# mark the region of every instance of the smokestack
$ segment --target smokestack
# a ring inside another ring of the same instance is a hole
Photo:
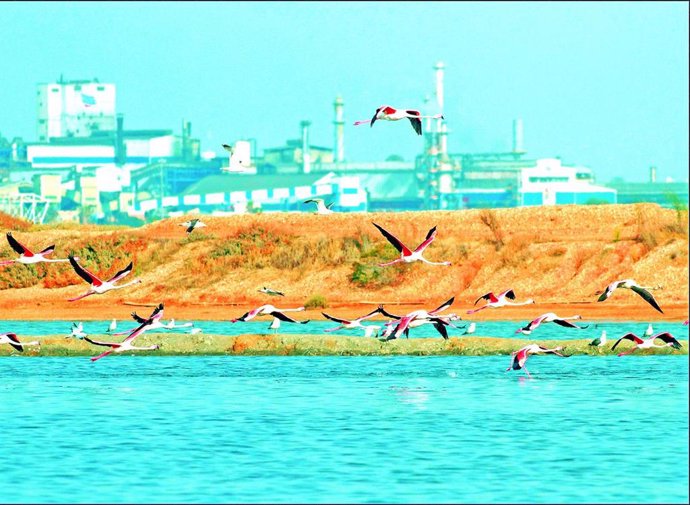
[[[123,127],[123,122],[124,118],[122,113],[118,113],[116,117],[116,134],[115,157],[116,165],[121,166],[125,164],[126,160],[126,155],[124,142]]]
[[[649,178],[649,182],[652,183],[656,183],[656,180],[657,170],[655,166],[650,166]]]
[[[443,81],[444,77],[444,70],[445,66],[443,62],[439,60],[436,64],[434,68],[436,71],[436,93],[435,91],[438,106],[439,108],[439,113],[443,114],[444,100],[444,85]]]
[[[518,118],[513,120],[513,153],[520,154],[525,153],[524,147],[523,130],[523,124],[522,119]]]
[[[335,144],[334,148],[335,160],[337,162],[344,162],[344,130],[343,109],[344,103],[342,98],[339,94],[335,100],[334,104],[335,114],[335,118],[334,122],[335,128]]]
[[[309,132],[310,121],[304,120],[300,123],[302,130],[302,146],[303,168],[303,173],[307,174],[311,172],[310,159],[309,140],[308,136]]]

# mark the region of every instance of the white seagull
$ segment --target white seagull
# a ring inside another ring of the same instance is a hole
[[[258,291],[271,296],[285,296],[284,293],[270,288],[268,287],[262,287],[262,288],[258,290]]]
[[[78,338],[79,339],[83,339],[83,338],[88,335],[83,331],[83,325],[80,321],[79,323],[72,323],[70,337]]]
[[[335,212],[330,208],[333,206],[334,202],[329,203],[327,206],[322,198],[313,198],[304,201],[305,204],[310,203],[315,203],[317,207],[316,214],[331,214]]]
[[[186,229],[186,233],[189,234],[195,229],[203,227],[204,227],[208,226],[197,218],[195,218],[188,221],[187,221],[183,223],[179,223],[180,226],[184,226],[188,229]]]
[[[592,346],[601,347],[605,345],[607,342],[607,337],[606,330],[603,330],[601,336],[596,338],[587,345]]]

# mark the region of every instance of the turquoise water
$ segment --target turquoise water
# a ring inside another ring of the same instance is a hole
[[[390,502],[401,503],[576,503],[688,503],[688,356],[574,357],[534,356],[527,361],[532,380],[519,371],[504,372],[511,359],[507,356],[475,357],[195,357],[121,356],[93,363],[83,358],[39,358],[7,357],[0,360],[0,410],[3,419],[0,483],[0,502],[77,503],[195,502],[356,503]]]
[[[630,331],[642,336],[648,326],[648,322],[630,321],[614,321],[582,322],[587,328],[581,330],[562,327],[552,323],[541,325],[531,335],[515,334],[516,330],[526,325],[529,321],[477,321],[474,335],[537,340],[592,339],[601,335],[602,330],[606,330],[608,339],[615,339]],[[194,327],[202,329],[203,333],[233,336],[252,333],[261,334],[273,334],[273,330],[267,329],[272,319],[262,317],[260,321],[230,323],[226,321],[193,321]],[[36,336],[70,334],[72,321],[22,321],[8,320],[0,322],[0,332],[12,331],[18,334],[20,338],[24,335]],[[282,323],[278,334],[302,334],[364,336],[364,330],[341,330],[325,334],[324,330],[337,327],[339,324],[329,321],[312,321],[307,324]],[[651,322],[655,333],[669,331],[679,340],[688,340],[688,327],[679,322]],[[82,321],[84,331],[88,334],[105,334],[111,320],[104,321]],[[411,329],[410,338],[418,338],[441,337],[431,325]],[[135,328],[136,324],[131,320],[118,320],[118,331]],[[448,327],[449,336],[462,336],[465,330]],[[365,325],[374,324],[382,326],[383,321],[364,321]],[[190,328],[181,328],[173,331],[182,333],[190,330]],[[459,327],[472,321],[459,321]],[[192,321],[175,320],[179,324]],[[169,330],[158,330],[163,334]]]

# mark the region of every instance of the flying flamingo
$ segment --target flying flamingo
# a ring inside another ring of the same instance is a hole
[[[291,309],[278,309],[272,305],[266,304],[247,312],[238,318],[229,321],[233,323],[240,321],[245,322],[250,320],[258,316],[266,315],[270,315],[283,321],[295,323],[306,324],[310,320],[300,321],[295,320],[284,314],[284,312],[297,311],[304,311],[306,307],[302,307]]]
[[[553,313],[547,313],[540,316],[529,323],[524,327],[515,331],[515,333],[521,333],[528,335],[542,323],[546,323],[553,322],[561,326],[572,328],[583,329],[587,328],[590,325],[582,326],[578,326],[567,321],[571,319],[583,319],[579,314],[571,317],[560,317]]]
[[[531,376],[525,366],[528,357],[532,354],[554,354],[561,357],[570,357],[570,355],[566,355],[559,353],[564,347],[560,346],[550,349],[546,348],[536,344],[530,344],[512,353],[511,354],[511,365],[505,371],[524,369],[529,378]]]
[[[346,329],[365,328],[365,326],[361,324],[362,321],[367,319],[381,312],[382,308],[380,305],[378,308],[371,312],[365,315],[358,318],[349,320],[337,318],[329,315],[322,311],[323,316],[330,320],[341,324],[337,327],[324,330],[326,332],[331,332],[336,331],[342,329]]]
[[[627,279],[625,280],[615,281],[608,285],[605,291],[602,292],[597,301],[602,302],[609,298],[616,289],[621,288],[630,289],[639,295],[654,308],[663,314],[663,311],[658,304],[649,290],[659,289],[663,288],[661,286],[649,287],[645,287],[638,285],[633,279]]]
[[[395,248],[401,253],[401,257],[387,263],[379,264],[380,267],[391,265],[400,262],[410,263],[416,261],[421,261],[428,264],[435,265],[444,265],[449,266],[452,262],[433,262],[429,261],[422,256],[425,249],[432,243],[436,236],[436,226],[435,226],[429,230],[425,239],[413,252],[408,248],[398,239],[380,226],[375,223],[372,223]]]
[[[92,340],[87,335],[83,339],[97,346],[110,347],[110,349],[97,356],[89,358],[93,362],[114,352],[118,353],[136,350],[155,350],[159,349],[159,345],[154,345],[142,347],[138,347],[133,345],[134,340],[148,329],[148,326],[161,319],[163,315],[164,306],[161,302],[154,310],[149,318],[145,319],[143,323],[132,331],[123,342],[104,342]]]
[[[409,329],[426,324],[433,324],[436,330],[441,334],[444,339],[449,338],[445,326],[449,325],[457,327],[450,322],[462,319],[454,314],[440,315],[439,313],[444,311],[450,307],[454,301],[454,297],[451,298],[432,311],[428,311],[421,309],[413,311],[403,316],[398,316],[388,312],[380,305],[378,310],[385,316],[394,320],[387,323],[387,328],[384,332],[383,336],[390,340],[398,338],[403,332],[409,339]],[[397,323],[395,327],[392,326]]]
[[[331,202],[327,206],[322,198],[313,198],[304,201],[305,204],[310,203],[315,203],[317,207],[316,214],[331,214],[335,212],[331,208],[335,202]]]
[[[612,346],[612,350],[614,350],[622,340],[630,340],[635,342],[635,346],[629,350],[618,354],[618,356],[629,354],[639,349],[643,349],[655,347],[660,348],[671,346],[676,349],[681,349],[682,345],[673,335],[668,332],[659,333],[647,339],[643,339],[631,332],[624,335]],[[666,344],[657,346],[654,342],[655,339],[660,339]]]
[[[12,346],[16,350],[23,353],[23,347],[36,345],[40,346],[40,341],[20,342],[16,334],[14,333],[2,333],[0,336],[0,344],[8,344]]]
[[[70,261],[67,259],[50,259],[46,257],[53,253],[56,246],[52,245],[37,253],[35,253],[19,242],[13,237],[11,232],[7,232],[7,239],[12,249],[20,255],[17,259],[0,261],[0,266],[13,263],[30,264],[35,264],[41,262],[54,263]]]
[[[419,135],[422,135],[422,118],[441,119],[445,119],[442,114],[432,115],[422,115],[419,110],[407,109],[397,109],[387,105],[384,105],[377,108],[375,113],[371,120],[361,120],[354,122],[354,126],[370,123],[371,128],[377,120],[397,121],[405,118],[409,119],[415,132]]]
[[[515,300],[514,290],[510,289],[496,295],[492,292],[483,295],[476,300],[474,304],[475,306],[480,300],[484,299],[488,302],[479,308],[467,311],[467,314],[472,314],[487,308],[497,308],[508,305],[517,306],[536,303],[531,298],[523,302],[515,303],[508,301],[511,300]]]
[[[126,268],[116,273],[113,277],[105,282],[85,268],[78,264],[77,259],[70,255],[69,260],[74,269],[77,274],[90,284],[90,288],[86,293],[75,298],[69,299],[68,301],[75,301],[94,294],[102,294],[108,291],[119,289],[138,283],[143,282],[139,279],[135,279],[125,284],[117,285],[115,283],[126,276],[131,272],[133,265],[131,261]]]
[[[193,230],[197,228],[205,227],[208,226],[197,218],[195,218],[183,223],[179,223],[180,226],[184,226],[187,227],[186,232],[188,234],[190,234]]]

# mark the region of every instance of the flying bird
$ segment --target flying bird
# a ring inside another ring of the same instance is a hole
[[[561,357],[570,357],[570,355],[565,355],[559,352],[564,348],[560,346],[551,349],[535,344],[530,344],[512,353],[511,354],[511,365],[506,370],[506,371],[523,369],[530,378],[531,376],[525,366],[528,357],[533,354],[554,354]]]
[[[379,306],[379,313],[393,320],[386,323],[387,327],[382,336],[389,340],[398,338],[402,333],[409,339],[409,329],[428,324],[432,324],[445,340],[449,338],[445,326],[456,326],[450,322],[462,319],[455,314],[442,315],[439,313],[444,311],[450,307],[454,301],[454,296],[435,309],[428,311],[421,309],[413,311],[403,316],[397,316],[386,311],[383,306]]]
[[[322,215],[335,213],[331,208],[335,202],[331,202],[327,206],[322,198],[313,198],[304,201],[305,204],[310,203],[315,203],[317,207],[316,214],[320,214]]]
[[[285,296],[284,293],[270,288],[268,287],[263,287],[257,291],[267,294],[271,296]]]
[[[667,332],[658,333],[647,339],[643,339],[630,332],[624,335],[612,346],[612,350],[614,350],[622,340],[630,340],[634,342],[635,346],[629,350],[618,354],[618,356],[621,356],[632,353],[639,349],[645,349],[655,347],[660,348],[672,346],[675,349],[681,349],[682,345],[671,333]],[[653,342],[657,339],[664,341],[664,345],[657,345]]]
[[[326,318],[335,322],[340,323],[340,325],[334,328],[326,329],[323,331],[327,332],[331,332],[336,331],[342,329],[346,329],[365,328],[365,326],[361,324],[362,321],[367,319],[381,312],[382,308],[380,305],[378,308],[371,312],[365,315],[358,318],[352,319],[343,319],[334,317],[322,312],[322,315]]]
[[[55,245],[52,245],[39,252],[35,253],[23,245],[12,236],[12,232],[8,232],[6,234],[8,242],[13,250],[20,255],[17,259],[0,261],[0,266],[13,263],[30,264],[35,264],[41,262],[53,263],[64,262],[68,262],[68,259],[49,259],[48,256],[54,252]]]
[[[449,261],[441,262],[432,262],[423,257],[424,250],[432,243],[436,236],[436,225],[429,230],[425,239],[413,252],[407,247],[397,238],[377,224],[372,222],[372,223],[391,244],[401,253],[401,257],[387,263],[379,264],[380,268],[400,262],[410,263],[416,261],[421,261],[428,264],[435,265],[443,265],[448,266],[452,264]]]
[[[0,344],[8,344],[12,346],[16,350],[23,353],[23,347],[36,345],[40,346],[40,341],[20,342],[16,334],[14,333],[2,333],[0,336]]]
[[[248,321],[258,316],[269,315],[286,322],[305,324],[310,320],[300,321],[295,320],[284,314],[284,312],[297,311],[304,311],[306,307],[302,307],[291,309],[278,309],[272,305],[266,304],[247,312],[238,318],[230,320],[230,322],[234,323],[239,321],[244,322]]]
[[[564,327],[582,329],[586,328],[590,325],[582,326],[578,326],[567,321],[573,319],[583,319],[579,314],[571,317],[560,317],[553,313],[547,313],[540,316],[529,323],[524,327],[515,331],[515,333],[522,333],[528,335],[541,324],[552,322]]]
[[[229,152],[231,156],[234,152],[234,148],[231,146],[227,144],[222,144],[223,149],[228,152]]]
[[[497,308],[508,305],[517,306],[536,303],[531,299],[521,302],[514,303],[508,300],[515,300],[515,294],[513,290],[509,289],[496,295],[492,292],[487,293],[478,298],[473,305],[476,305],[481,299],[487,300],[487,303],[479,308],[467,311],[467,314],[472,314],[487,308]]]
[[[79,339],[83,339],[83,338],[88,335],[83,331],[83,325],[80,321],[79,323],[72,323],[70,337],[78,338]]]
[[[445,119],[442,114],[432,115],[422,115],[419,110],[407,109],[397,109],[387,105],[383,105],[376,109],[376,111],[372,119],[366,120],[362,120],[354,122],[354,126],[370,123],[371,128],[377,120],[397,121],[405,118],[409,119],[415,132],[419,135],[422,135],[422,124],[421,119],[425,118],[438,119]]]
[[[602,302],[609,298],[616,289],[621,288],[629,289],[633,291],[643,298],[648,303],[659,312],[663,313],[663,311],[658,304],[649,290],[661,289],[661,286],[651,287],[645,287],[638,285],[633,279],[624,279],[626,280],[615,281],[608,285],[605,291],[602,292],[597,301]]]
[[[197,228],[205,227],[208,226],[197,218],[195,218],[183,223],[179,223],[180,226],[184,226],[187,227],[186,232],[188,234],[190,234],[193,230]]]
[[[474,333],[476,329],[476,325],[475,322],[471,322],[463,334],[470,334]]]
[[[90,358],[92,363],[114,352],[118,353],[137,350],[155,350],[159,349],[159,345],[155,345],[140,347],[134,345],[134,340],[146,331],[150,325],[162,318],[164,307],[162,303],[157,306],[149,317],[145,319],[143,323],[132,331],[122,342],[105,342],[92,340],[87,335],[83,338],[90,343],[99,346],[110,347],[110,349],[97,356]]]
[[[139,279],[135,279],[127,283],[119,285],[115,283],[127,276],[131,272],[133,265],[132,261],[122,270],[118,272],[111,278],[106,281],[103,280],[85,268],[80,265],[75,257],[69,255],[69,261],[77,274],[90,284],[90,288],[86,293],[75,298],[69,299],[68,301],[75,301],[94,294],[102,294],[109,291],[117,289],[121,289],[128,286],[143,282]]]

